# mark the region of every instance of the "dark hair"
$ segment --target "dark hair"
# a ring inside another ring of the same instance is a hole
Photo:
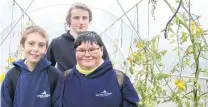
[[[81,33],[76,39],[74,43],[74,47],[75,49],[83,43],[89,42],[89,43],[93,44],[94,43],[100,46],[101,47],[103,47],[104,44],[101,38],[96,32],[90,31],[85,31]]]
[[[67,25],[70,26],[71,24],[71,11],[74,9],[80,9],[88,11],[89,15],[89,22],[91,22],[92,18],[92,12],[88,6],[82,3],[76,3],[72,4],[72,5],[69,9],[67,13],[66,20]]]

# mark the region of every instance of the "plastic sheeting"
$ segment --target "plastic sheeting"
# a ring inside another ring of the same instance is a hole
[[[131,0],[127,2],[126,0],[61,0],[14,0],[20,5],[18,6],[17,4],[13,5],[13,0],[0,0],[0,44],[0,68],[1,66],[0,72],[4,72],[7,65],[7,61],[6,61],[10,54],[15,54],[18,48],[21,29],[29,20],[33,21],[36,24],[43,27],[48,32],[50,41],[54,38],[60,35],[66,31],[64,26],[66,13],[71,4],[75,2],[82,2],[88,5],[92,9],[93,13],[93,19],[88,30],[93,30],[97,32],[101,35],[108,50],[111,58],[117,68],[124,69],[123,62],[127,60],[129,52],[130,52],[129,48],[135,38],[141,37],[143,39],[150,39],[156,35],[164,35],[161,31],[164,29],[167,22],[172,14],[171,10],[168,7],[162,0],[158,0],[155,11],[154,15],[155,19],[151,16],[151,12],[152,6],[150,3],[148,7],[148,0]],[[196,14],[200,16],[200,22],[203,28],[208,29],[208,21],[207,23],[208,15],[206,13],[208,2],[207,0],[191,0],[191,11]],[[166,63],[167,72],[170,66],[176,61],[176,57],[174,57],[174,53],[170,53],[163,58]],[[160,47],[161,50],[166,49],[174,49],[168,45],[169,41],[165,39],[161,36]],[[132,27],[131,23],[135,27],[139,34],[138,36]],[[19,6],[21,6],[23,10],[26,10],[27,15],[24,14]],[[175,7],[177,6],[173,0],[169,0]],[[202,62],[206,67],[208,64],[208,62]],[[125,12],[129,11],[125,16],[122,7]],[[28,9],[28,7],[32,1],[31,5]],[[122,8],[118,5],[121,4]],[[134,5],[138,4],[137,7]],[[30,20],[28,16],[31,18]]]

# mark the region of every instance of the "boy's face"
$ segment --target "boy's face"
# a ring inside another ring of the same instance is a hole
[[[89,12],[85,10],[81,9],[73,9],[71,12],[71,16],[70,20],[71,22],[70,29],[74,32],[78,34],[83,32],[87,30],[89,23]]]
[[[44,38],[38,33],[35,32],[33,33],[28,34],[26,40],[24,44],[22,44],[22,48],[26,59],[28,63],[37,64],[41,59],[43,57],[47,50],[46,42],[46,38]]]
[[[84,43],[81,44],[81,45],[76,48],[76,58],[77,62],[80,66],[81,68],[86,70],[95,68],[95,67],[99,66],[100,63],[102,59],[103,52],[102,49],[103,51],[102,47],[101,47],[98,45],[94,43],[92,44],[88,42]]]

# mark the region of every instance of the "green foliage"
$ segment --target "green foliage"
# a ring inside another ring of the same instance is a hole
[[[183,12],[179,12],[172,23],[168,26],[169,44],[175,46],[172,51],[177,53],[178,62],[174,64],[168,74],[164,73],[165,69],[164,70],[164,65],[162,62],[163,57],[167,54],[167,50],[160,51],[158,48],[160,37],[156,37],[150,40],[134,40],[136,48],[129,56],[129,63],[130,69],[135,75],[135,79],[136,81],[135,86],[141,100],[139,103],[139,107],[155,107],[161,103],[172,102],[176,103],[178,107],[204,107],[206,102],[207,102],[208,92],[202,88],[203,84],[199,81],[199,76],[203,76],[208,77],[208,69],[201,66],[199,62],[203,59],[207,61],[208,59],[208,49],[206,41],[203,36],[207,34],[208,30],[203,29],[200,25],[198,19],[194,20],[191,16],[191,21],[189,21],[189,13]],[[182,76],[182,72],[188,71],[193,75],[188,75],[192,78],[187,78]],[[165,2],[173,12],[175,12],[174,8],[169,4],[167,0],[164,0]],[[182,5],[184,9],[189,8],[185,5],[187,1],[183,1]],[[177,75],[175,80],[171,75]],[[172,82],[175,81],[175,84],[173,87]],[[206,80],[206,85],[208,85],[208,80]],[[179,3],[179,0],[177,0],[174,2]],[[172,94],[166,94],[170,92]],[[163,97],[162,99],[159,97]],[[140,70],[137,69],[140,68]]]

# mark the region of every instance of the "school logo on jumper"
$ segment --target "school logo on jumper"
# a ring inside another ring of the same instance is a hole
[[[46,98],[50,97],[50,94],[47,94],[45,90],[44,92],[43,92],[39,95],[37,95],[37,97],[42,98]]]
[[[102,97],[109,96],[113,93],[108,92],[105,90],[101,92],[100,93],[95,95],[97,97]]]

